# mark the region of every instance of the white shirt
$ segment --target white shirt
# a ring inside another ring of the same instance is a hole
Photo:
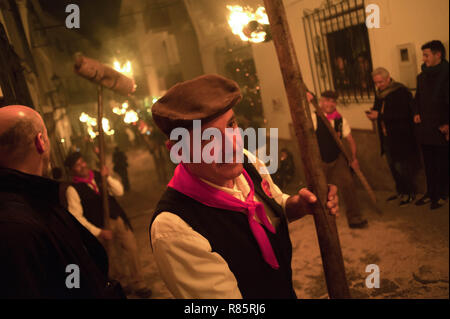
[[[242,298],[236,279],[225,260],[217,253],[212,251],[211,245],[207,239],[194,230],[178,216],[170,212],[161,212],[155,219],[151,228],[151,233],[153,252],[159,271],[166,285],[175,298],[204,299],[238,299]],[[235,179],[233,188],[223,187],[204,181],[210,185],[244,201],[251,188],[242,174]],[[273,182],[269,174],[261,174],[262,178],[268,181],[273,199],[284,208],[289,195],[283,193]],[[278,221],[272,210],[263,202],[268,219],[275,227]],[[257,169],[265,164],[258,160],[254,165]],[[256,157],[244,149],[245,154],[250,158]],[[255,201],[262,202],[255,193]]]
[[[97,238],[101,231],[101,229],[94,225],[84,217],[83,213],[83,209],[79,195],[75,188],[73,186],[69,186],[66,191],[66,196],[68,204],[68,209],[71,214],[86,228]],[[120,181],[108,175],[107,179],[108,191],[109,195],[114,196],[122,196],[124,192],[123,187]],[[87,184],[92,190],[94,188],[89,184]],[[97,186],[94,178],[93,183]]]

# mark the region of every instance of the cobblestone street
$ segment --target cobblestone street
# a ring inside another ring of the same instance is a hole
[[[384,201],[390,194],[386,192],[376,192],[383,213],[381,217],[371,210],[363,191],[357,194],[362,198],[362,203],[367,203],[363,208],[369,222],[369,228],[354,230],[347,226],[344,209],[341,207],[341,216],[336,220],[349,284],[353,298],[449,298],[449,207],[447,203],[438,210],[430,211],[428,206],[420,207],[412,205],[400,208],[396,202],[388,202]],[[165,188],[158,183],[151,157],[146,150],[134,150],[128,152],[130,181],[132,190],[120,200],[132,222],[137,239],[146,278],[153,291],[152,298],[173,298],[160,277],[149,244],[148,228],[153,208]],[[322,268],[321,258],[312,216],[308,216],[289,225],[293,247],[293,259],[292,263],[294,285],[299,299],[318,298],[328,298]],[[367,288],[365,283],[367,275],[366,266],[370,264],[376,264],[380,270],[380,288]]]

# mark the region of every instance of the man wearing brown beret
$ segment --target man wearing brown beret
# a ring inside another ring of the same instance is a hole
[[[264,164],[251,153],[243,149],[245,163],[237,160],[238,147],[243,143],[232,138],[233,159],[231,163],[223,160],[226,152],[220,152],[213,163],[202,158],[199,162],[190,160],[204,150],[210,140],[200,141],[200,150],[196,150],[193,135],[194,120],[201,120],[201,131],[212,129],[218,130],[224,138],[219,143],[223,150],[228,128],[238,128],[232,107],[237,107],[241,99],[240,89],[234,81],[217,75],[205,75],[178,84],[171,88],[152,108],[153,120],[169,138],[173,129],[181,128],[189,130],[191,141],[188,161],[183,160],[177,167],[166,191],[157,205],[150,226],[150,239],[155,259],[162,277],[171,293],[177,298],[297,298],[292,283],[292,271],[291,266],[292,248],[287,224],[313,212],[310,205],[318,199],[306,189],[302,189],[294,196],[283,194],[273,182],[269,174],[261,173],[265,168]],[[331,185],[327,204],[331,214],[338,214],[337,188]],[[174,141],[170,139],[168,146],[173,146]]]

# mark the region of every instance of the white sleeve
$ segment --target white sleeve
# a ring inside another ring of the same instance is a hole
[[[151,229],[151,235],[153,254],[160,273],[167,287],[175,298],[200,299],[238,299],[242,298],[236,279],[225,260],[217,253],[212,251],[211,245],[207,239],[195,231],[178,216],[168,212],[163,212],[154,219]]]
[[[351,133],[351,129],[349,124],[347,120],[344,118],[343,117],[342,128],[342,132],[343,138],[345,138]]]
[[[110,176],[107,177],[108,191],[110,195],[119,197],[123,195],[124,193],[124,189],[122,183],[118,180]]]
[[[311,117],[313,125],[313,128],[315,132],[317,129],[317,113],[315,111],[311,110]]]
[[[273,198],[283,209],[284,212],[287,199],[291,196],[290,195],[283,193],[280,189],[273,181],[270,175],[261,175],[262,178],[268,181]]]
[[[250,163],[251,161],[259,173],[261,168],[263,172],[264,171],[266,171],[266,173],[260,173],[261,178],[268,182],[273,198],[283,209],[285,212],[285,207],[287,199],[291,196],[290,195],[283,193],[280,189],[273,181],[270,174],[265,170],[264,170],[265,166],[265,164],[253,154],[249,151],[245,149],[244,148],[244,153],[246,154],[249,159]]]
[[[101,231],[101,229],[97,227],[88,221],[83,215],[83,209],[79,195],[73,186],[69,186],[66,191],[66,196],[68,204],[68,210],[78,221],[81,224],[87,229],[95,236],[98,237]]]

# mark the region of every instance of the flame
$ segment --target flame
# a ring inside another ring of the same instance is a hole
[[[248,26],[250,22],[255,21],[262,25],[269,25],[269,20],[264,7],[258,7],[255,12],[249,7],[244,8],[237,5],[233,6],[227,5],[228,10],[231,12],[228,19],[228,22],[232,30],[232,32],[240,37],[242,41],[249,41],[255,43],[259,43],[264,41],[266,37],[267,33],[261,30],[250,31],[244,32],[244,31]]]
[[[80,121],[84,123],[86,123],[89,119],[90,117],[85,113],[83,111],[79,118]]]
[[[113,112],[118,115],[122,115],[126,113],[128,108],[128,104],[129,103],[125,102],[123,103],[121,108],[117,107],[115,107],[113,108]]]
[[[130,110],[125,113],[124,122],[128,124],[137,122],[139,119],[138,115],[134,110]]]
[[[116,60],[113,62],[113,66],[115,70],[123,74],[128,77],[132,78],[133,76],[133,72],[131,64],[131,62],[127,60],[125,64],[123,65],[122,66],[118,60]]]
[[[82,113],[79,118],[80,122],[86,123],[88,134],[90,135],[91,139],[94,139],[99,133],[94,131],[93,126],[97,126],[97,122],[96,118],[91,117],[87,114],[83,112]],[[110,128],[109,120],[108,119],[103,117],[102,120],[102,126],[103,130],[106,135],[112,135],[116,132]]]
[[[88,127],[88,134],[90,135],[91,139],[93,139],[99,134],[95,132],[94,132],[92,128],[93,127]]]

